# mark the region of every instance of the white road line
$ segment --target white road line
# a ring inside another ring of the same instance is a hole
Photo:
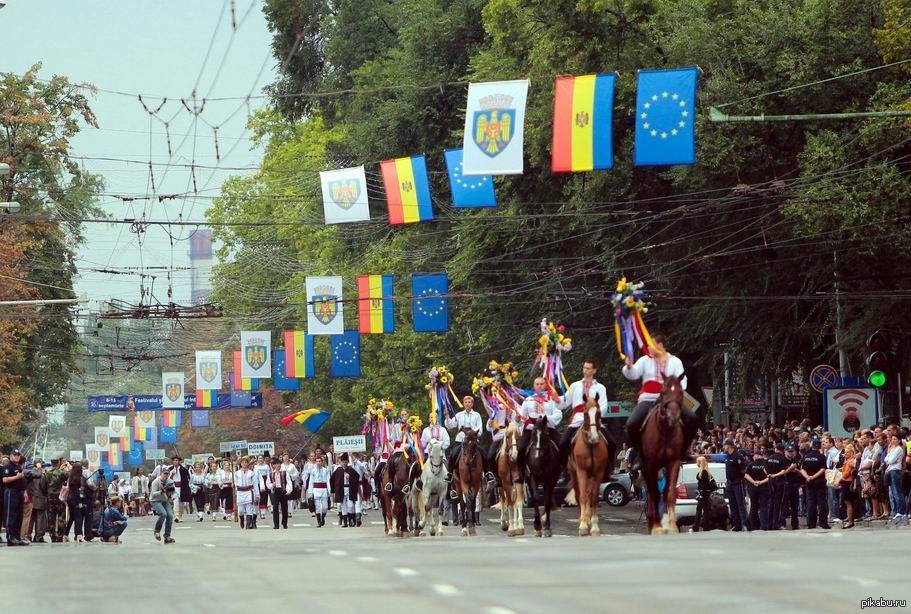
[[[194,527],[175,527],[176,530],[189,530],[193,528]]]
[[[527,538],[521,537],[514,540],[515,541],[519,543],[525,543],[529,541],[529,539]]]
[[[378,521],[371,521],[371,525],[384,525],[384,522]]]
[[[486,607],[484,611],[488,614],[517,614],[512,610],[504,607],[498,606]]]
[[[437,593],[443,596],[449,597],[458,596],[462,592],[454,586],[447,584],[433,584],[433,590]]]
[[[214,525],[214,527],[212,528],[219,529],[230,529],[234,527],[230,526],[226,526],[218,525]]]
[[[205,547],[212,548],[217,547],[213,544],[205,543],[202,545]]]
[[[418,575],[417,571],[413,569],[405,567],[398,567],[394,569],[395,573],[403,577],[412,577]]]
[[[882,583],[879,581],[874,579],[857,577],[851,576],[842,576],[841,579],[845,581],[849,581],[857,583],[860,587],[868,588],[878,586]]]
[[[370,556],[361,556],[356,559],[360,562],[367,563],[372,563],[377,561],[378,560],[374,557]]]
[[[347,555],[347,552],[344,550],[330,550],[329,549],[328,554],[332,556],[342,557]]]
[[[291,526],[295,527],[309,527],[312,525],[309,523],[296,523]]]

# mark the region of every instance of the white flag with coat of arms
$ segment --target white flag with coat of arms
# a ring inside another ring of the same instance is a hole
[[[364,165],[356,167],[320,172],[320,178],[326,224],[331,224],[366,221],[370,220],[367,192],[367,186]]]
[[[162,407],[166,409],[183,409],[185,404],[184,399],[184,394],[185,376],[184,372],[162,372]]]
[[[195,355],[196,361],[196,384],[195,388],[198,390],[219,390],[222,384],[221,361],[221,351],[217,350],[209,351],[196,351]]]
[[[463,176],[519,174],[523,173],[523,148],[525,109],[529,84],[529,80],[469,83],[463,145]]]
[[[343,298],[342,277],[308,277],[306,279],[307,319],[307,334],[312,335],[335,335],[344,333],[343,310],[342,296]]]
[[[268,379],[272,378],[271,369],[271,331],[241,331],[241,378]]]

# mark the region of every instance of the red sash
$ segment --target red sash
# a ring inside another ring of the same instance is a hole
[[[314,482],[313,487],[323,489],[327,488],[327,483],[325,482]]]
[[[640,389],[639,394],[647,393],[652,394],[660,394],[663,387],[662,383],[656,380],[644,381]]]

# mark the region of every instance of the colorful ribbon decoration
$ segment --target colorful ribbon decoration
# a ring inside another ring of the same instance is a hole
[[[616,292],[610,297],[615,316],[614,327],[615,338],[619,355],[622,360],[635,360],[635,349],[639,349],[643,355],[652,356],[657,350],[646,326],[642,315],[648,311],[643,283],[629,283],[625,277],[618,282]]]
[[[455,412],[453,402],[461,409],[462,405],[451,386],[455,376],[444,366],[434,366],[428,373],[430,382],[424,386],[428,393],[431,410],[437,414],[437,420],[439,424],[443,424],[444,418],[453,416]]]
[[[484,406],[490,418],[495,418],[500,410],[507,412],[507,423],[509,411],[517,413],[525,398],[525,393],[513,383],[519,372],[514,371],[510,362],[500,363],[492,360],[484,373],[474,378],[472,386],[473,392],[479,395]]]
[[[540,323],[540,335],[538,342],[539,346],[535,360],[532,368],[540,368],[547,385],[548,390],[557,395],[565,394],[569,386],[564,373],[562,361],[562,353],[572,351],[572,339],[565,335],[566,328],[562,325],[556,325],[545,318]]]
[[[390,445],[390,435],[389,431],[391,427],[390,420],[386,412],[390,412],[395,408],[391,401],[380,400],[378,403],[375,398],[371,398],[368,402],[365,415],[365,422],[362,428],[362,434],[369,436],[375,453],[380,454],[384,452],[391,452]]]

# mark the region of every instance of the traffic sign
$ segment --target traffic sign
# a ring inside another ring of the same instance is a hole
[[[823,364],[814,368],[810,375],[810,386],[818,393],[822,393],[826,388],[833,387],[840,385],[840,378],[837,370],[830,365]]]

